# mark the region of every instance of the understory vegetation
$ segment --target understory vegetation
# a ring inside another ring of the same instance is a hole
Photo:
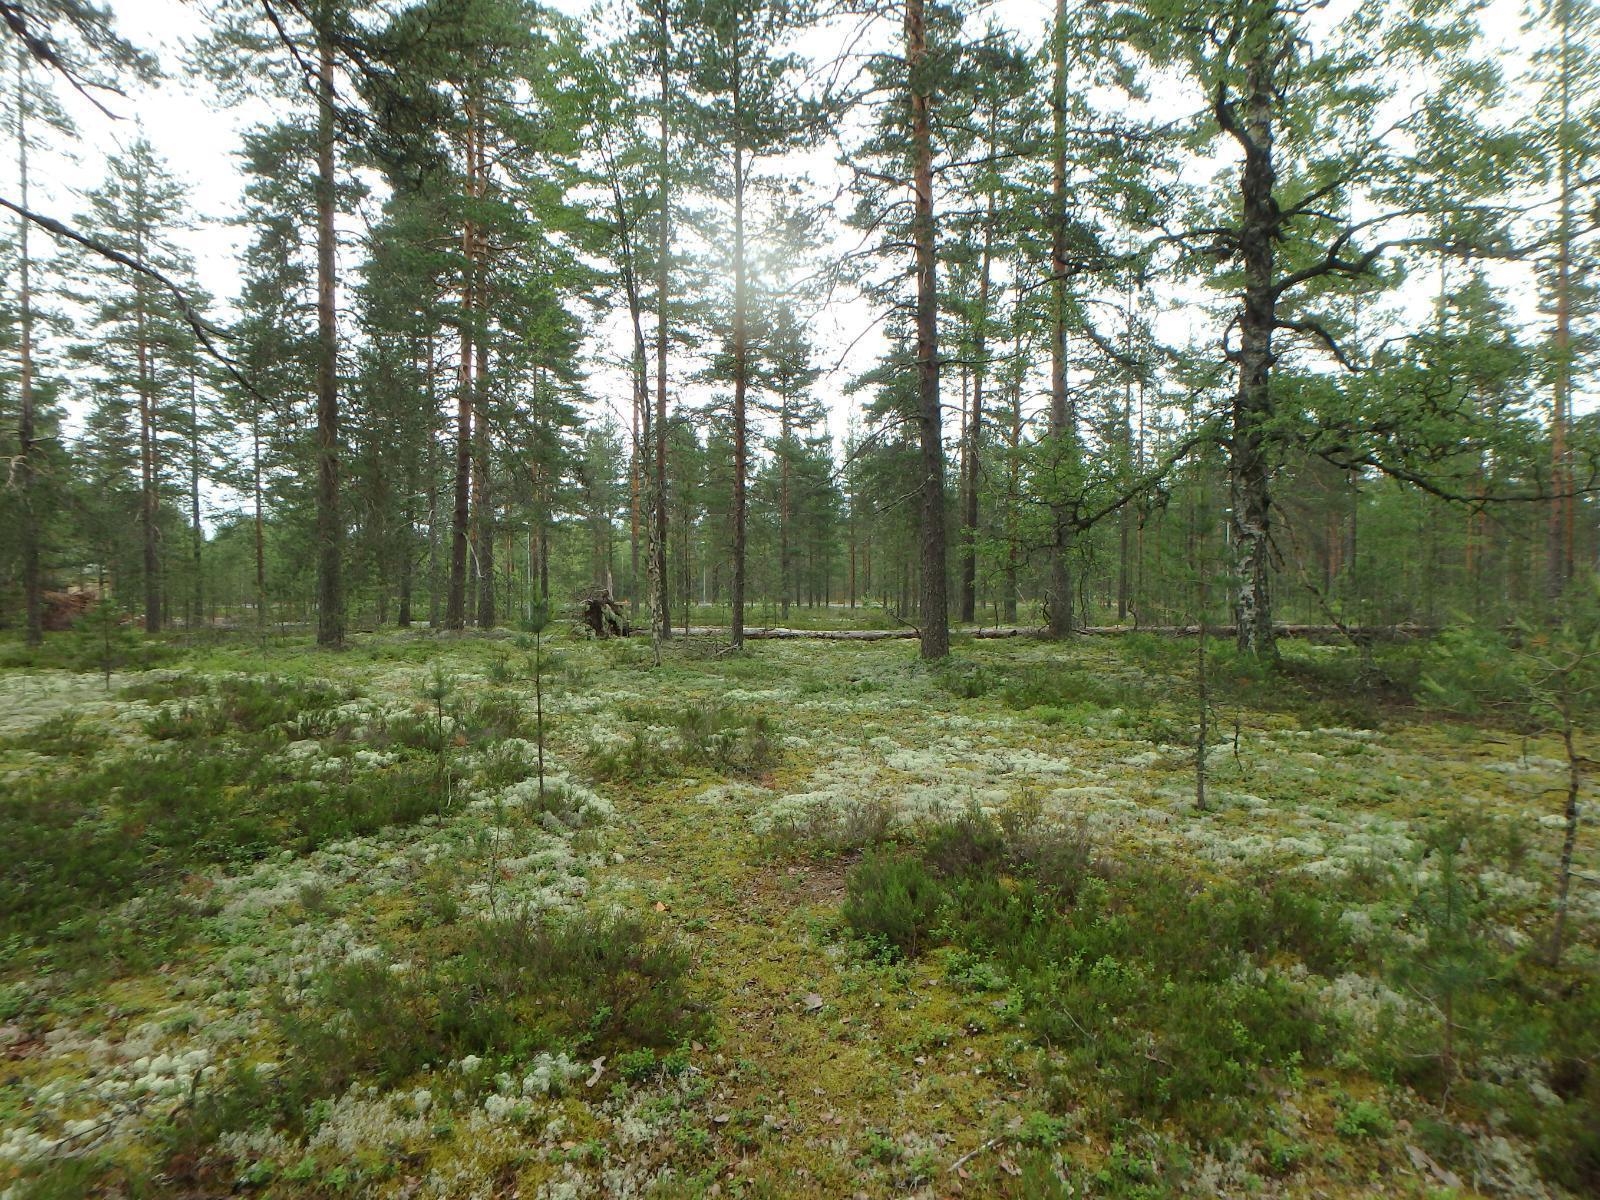
[[[1191,640],[1149,637],[961,643],[944,665],[919,664],[913,643],[764,643],[732,656],[680,641],[656,667],[644,641],[579,642],[553,630],[538,660],[505,639],[373,634],[341,656],[308,656],[296,643],[159,644],[160,666],[104,675],[41,664],[0,674],[0,839],[0,1194],[11,1200],[93,1195],[576,1196],[1581,1196],[1600,1186],[1600,909],[1585,783],[1561,946],[1555,946],[1569,764],[1547,704],[1559,637],[1488,633],[1360,651],[1290,642],[1275,673],[1216,655],[1201,746]]]

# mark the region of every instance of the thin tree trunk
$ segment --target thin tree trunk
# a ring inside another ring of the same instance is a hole
[[[316,180],[318,352],[316,373],[318,486],[317,501],[318,569],[317,573],[318,643],[325,646],[342,646],[345,630],[342,558],[344,534],[339,492],[336,299],[335,288],[335,188],[334,69],[332,41],[328,29],[317,30],[318,67],[317,176]]]
[[[789,615],[794,584],[790,542],[791,534],[790,454],[791,416],[788,389],[786,385],[780,401],[779,498],[779,579],[781,616],[786,620]]]
[[[645,361],[646,355],[636,288],[630,284],[630,311],[634,332],[634,372],[629,472],[630,522],[630,553],[629,600],[631,613],[636,617],[639,601],[640,551],[641,535],[641,492],[644,448],[641,439],[641,410],[648,402]]]
[[[143,558],[144,626],[147,633],[159,632],[162,622],[161,576],[158,539],[159,499],[157,484],[155,419],[150,339],[145,277],[141,274],[134,279],[135,305],[136,372],[140,425],[141,522]],[[135,201],[135,258],[142,265],[145,260],[145,215],[141,180]]]
[[[1073,533],[1063,491],[1066,485],[1076,437],[1076,421],[1068,397],[1066,326],[1066,109],[1067,87],[1066,48],[1066,0],[1057,0],[1056,17],[1052,35],[1054,68],[1052,95],[1051,307],[1051,390],[1049,429],[1053,459],[1052,532],[1048,602],[1048,627],[1052,637],[1069,637],[1073,628],[1073,592],[1069,561]]]
[[[34,320],[28,219],[19,217],[18,230],[19,293],[19,404],[16,482],[21,502],[20,541],[21,570],[25,609],[25,641],[35,647],[43,641],[43,620],[40,519],[35,492],[35,406],[33,382],[33,330]],[[16,62],[16,116],[20,202],[24,209],[29,208],[28,121],[29,54],[19,47]]]
[[[398,540],[398,599],[397,626],[408,629],[412,622],[412,604],[416,502],[418,486],[418,449],[414,441],[408,437],[405,452],[405,472],[404,477],[405,499],[402,511],[402,520]],[[419,366],[414,345],[410,363],[413,371]],[[429,434],[431,439],[431,420]]]
[[[265,632],[267,621],[266,575],[265,570],[262,441],[259,400],[252,397],[251,413],[253,528],[255,585],[258,630]]]
[[[976,576],[979,500],[984,410],[984,386],[988,375],[987,346],[995,207],[994,190],[990,188],[986,197],[977,312],[973,332],[974,361],[972,410],[968,426],[965,462],[966,475],[963,518],[961,620],[969,624],[976,620]],[[992,154],[996,136],[997,112],[992,106],[989,116],[988,147]]]
[[[1009,389],[1009,420],[1007,432],[1007,497],[1006,528],[1007,553],[1005,573],[1003,615],[1007,622],[1014,623],[1018,620],[1020,559],[1020,452],[1022,436],[1022,379],[1021,358],[1023,343],[1023,315],[1020,285],[1018,295],[1013,307],[1012,322],[1012,372]],[[1020,262],[1014,276],[1021,280]]]
[[[480,628],[493,628],[497,622],[495,587],[495,510],[492,490],[491,427],[488,417],[489,392],[489,358],[487,336],[480,330],[475,341],[475,373],[473,390],[475,410],[474,513],[478,539],[476,620]],[[475,156],[476,195],[481,200],[487,189],[487,168],[486,123],[480,109],[469,127],[469,135]],[[477,241],[477,260],[480,265],[476,301],[479,310],[486,318],[493,308],[495,298],[490,292],[487,232],[479,225],[475,230]]]
[[[451,631],[465,628],[466,613],[473,433],[473,365],[476,239],[473,220],[469,214],[463,222],[462,239],[463,255],[459,341],[456,454],[450,571],[446,604],[445,627]],[[475,160],[469,135],[466,141],[464,156],[466,175],[464,190],[469,199],[475,195]]]
[[[474,520],[476,529],[478,593],[476,615],[477,624],[482,628],[493,628],[496,623],[494,517],[492,490],[489,423],[486,414],[488,391],[485,382],[488,371],[488,347],[480,340],[475,349],[476,365],[474,391],[475,406],[474,503]]]
[[[742,82],[740,72],[737,19],[735,15],[732,91],[734,135],[733,176],[734,200],[734,305],[732,334],[734,362],[733,424],[734,430],[733,518],[730,643],[735,650],[743,647],[746,574],[746,497],[747,453],[746,396],[748,373],[748,353],[746,341],[747,288],[745,254],[745,169],[742,121]]]
[[[660,94],[658,174],[659,191],[658,246],[656,289],[656,356],[654,520],[655,524],[652,569],[656,591],[656,628],[662,641],[672,637],[670,614],[670,581],[667,568],[667,547],[669,528],[667,505],[667,360],[669,333],[668,298],[671,247],[670,140],[669,23],[664,0],[658,9],[659,37],[658,75]]]
[[[915,199],[913,230],[917,273],[916,328],[919,433],[922,471],[920,654],[923,659],[942,659],[949,654],[945,511],[945,486],[939,380],[936,267],[930,115],[931,99],[922,76],[927,53],[923,0],[906,0],[906,32]]]
[[[1559,207],[1555,291],[1554,369],[1551,438],[1553,501],[1549,516],[1547,563],[1547,592],[1552,605],[1559,600],[1571,579],[1574,563],[1574,503],[1571,495],[1572,479],[1567,438],[1570,420],[1572,367],[1571,338],[1571,255],[1573,228],[1571,89],[1572,61],[1570,4],[1564,0],[1555,6],[1560,27],[1560,51],[1558,78],[1560,114],[1557,140]]]
[[[439,629],[441,612],[439,580],[439,502],[438,432],[435,427],[439,416],[436,389],[436,375],[435,344],[431,332],[428,338],[426,391],[429,418],[426,465],[428,496],[428,560],[429,628]]]
[[[1577,752],[1574,740],[1574,728],[1569,702],[1563,697],[1561,705],[1563,742],[1568,766],[1568,781],[1564,811],[1564,832],[1558,870],[1556,915],[1550,949],[1551,965],[1558,964],[1563,953],[1572,867],[1579,824],[1579,798],[1582,782],[1581,766],[1582,758]]]
[[[204,538],[201,520],[200,495],[200,460],[196,373],[195,364],[191,361],[188,372],[189,396],[191,556],[193,577],[191,590],[193,618],[191,624],[203,620],[203,548]]]

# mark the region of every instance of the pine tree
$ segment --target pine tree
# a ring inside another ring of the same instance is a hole
[[[94,337],[74,348],[76,357],[91,365],[106,386],[131,398],[138,436],[139,524],[142,552],[143,621],[147,634],[161,630],[165,612],[162,541],[162,492],[176,458],[182,454],[183,411],[187,406],[186,360],[193,353],[190,326],[143,267],[149,267],[171,278],[187,279],[193,267],[174,241],[186,225],[188,199],[144,138],[134,141],[126,154],[109,157],[105,181],[90,196],[82,223],[103,244],[116,248],[136,266],[129,268],[97,256],[86,256],[82,263]]]

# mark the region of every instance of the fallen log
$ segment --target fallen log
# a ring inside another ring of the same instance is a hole
[[[875,641],[897,639],[915,639],[920,636],[917,630],[908,628],[887,630],[855,629],[836,629],[810,630],[779,627],[747,628],[744,635],[747,640],[811,640]],[[723,636],[729,634],[727,627],[689,627],[690,636]]]
[[[1334,625],[1280,624],[1275,627],[1278,636],[1287,638],[1372,641],[1396,641],[1428,636],[1436,632],[1433,628],[1408,624],[1350,627],[1343,630]],[[801,629],[782,627],[746,628],[746,640],[827,640],[872,642],[886,640],[912,640],[921,637],[917,629]],[[1200,633],[1199,625],[1169,625],[1165,626],[1101,626],[1081,627],[1075,632],[1089,636],[1114,636],[1142,633],[1174,637],[1193,637]],[[958,635],[966,631],[976,639],[988,640],[1020,637],[1043,638],[1049,635],[1045,627],[1001,626],[964,631],[958,627],[951,631]],[[728,628],[721,626],[692,626],[686,631],[689,636],[706,637],[727,636]],[[1236,633],[1236,625],[1207,625],[1208,636],[1231,637]]]
[[[1281,624],[1274,626],[1277,636],[1287,638],[1374,641],[1397,641],[1429,636],[1438,631],[1434,628],[1408,624],[1347,627],[1343,629],[1334,625]],[[1164,626],[1099,626],[1081,627],[1075,632],[1090,636],[1115,636],[1142,633],[1173,637],[1195,637],[1201,633],[1200,625],[1168,625]],[[1047,637],[1048,629],[1041,627],[993,627],[974,630],[972,636],[979,639],[999,639],[1015,637]],[[1237,633],[1237,626],[1229,624],[1206,625],[1207,636],[1232,637]]]

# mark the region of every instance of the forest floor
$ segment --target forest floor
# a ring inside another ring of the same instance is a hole
[[[0,1198],[136,1196],[653,1197],[657,1196],[1581,1196],[1600,1178],[1600,888],[1591,826],[1579,846],[1571,939],[1560,967],[1544,965],[1560,831],[1557,747],[1413,708],[1401,688],[1368,687],[1344,650],[1291,644],[1281,674],[1216,661],[1206,810],[1195,807],[1193,641],[959,642],[948,664],[921,666],[914,643],[761,643],[734,657],[705,640],[670,643],[657,667],[645,641],[586,643],[561,632],[535,650],[522,639],[371,633],[340,654],[241,640],[170,650],[156,667],[102,677],[33,664],[0,671]],[[542,788],[535,711],[542,690],[547,734]]]

